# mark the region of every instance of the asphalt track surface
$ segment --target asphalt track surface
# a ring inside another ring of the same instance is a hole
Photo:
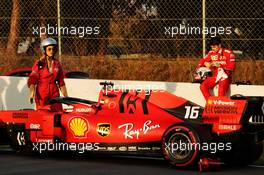
[[[208,172],[199,173],[198,171],[194,170],[180,170],[173,167],[167,164],[164,160],[156,158],[156,159],[137,157],[104,156],[100,155],[80,155],[75,156],[66,154],[54,155],[19,154],[15,152],[8,150],[0,150],[0,174],[9,175],[31,175],[53,174],[70,175],[72,174],[77,175],[81,174],[90,175],[124,175],[165,175],[206,174],[233,175],[248,174],[255,175],[260,174],[264,175],[264,167],[260,166],[232,167],[228,167],[223,165],[220,169]]]

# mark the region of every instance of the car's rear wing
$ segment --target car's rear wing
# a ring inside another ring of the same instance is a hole
[[[212,125],[212,129],[214,133],[221,134],[238,131],[253,132],[258,132],[264,129],[264,120],[264,106],[263,97],[247,97],[240,95],[237,95],[229,97],[210,97],[207,102],[203,114],[203,123]]]

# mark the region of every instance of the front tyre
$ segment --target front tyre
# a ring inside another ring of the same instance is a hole
[[[10,145],[12,149],[18,152],[26,152],[31,151],[31,144],[29,135],[29,131],[26,131],[25,129],[25,125],[23,124],[9,124],[11,125],[7,125],[7,133],[10,141]]]
[[[193,127],[181,123],[173,126],[169,129],[167,130],[163,136],[162,143],[162,149],[164,157],[169,163],[175,166],[179,167],[183,167],[190,166],[198,162],[199,157],[199,151],[196,146],[200,144],[200,140],[196,131]]]

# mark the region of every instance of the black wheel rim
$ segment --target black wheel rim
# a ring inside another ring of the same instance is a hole
[[[177,133],[172,134],[169,139],[167,143],[167,145],[169,145],[166,150],[167,153],[170,158],[176,161],[181,161],[187,158],[192,155],[193,151],[192,142],[188,134],[186,133],[181,132],[177,132]]]

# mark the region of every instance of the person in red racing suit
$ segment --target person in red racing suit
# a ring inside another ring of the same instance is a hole
[[[60,63],[54,56],[57,50],[57,41],[51,38],[47,38],[42,41],[41,45],[41,49],[44,54],[44,56],[35,62],[32,68],[32,71],[28,79],[28,86],[30,90],[29,100],[32,104],[35,97],[36,108],[39,109],[46,105],[47,101],[60,95],[59,88],[64,96],[68,96],[64,80],[64,77],[62,67]],[[51,110],[62,111],[62,105],[60,104],[51,104]]]
[[[218,84],[218,96],[225,96],[228,89],[232,81],[232,72],[234,71],[235,67],[235,56],[232,50],[228,49],[222,48],[221,44],[221,40],[219,37],[215,37],[210,40],[210,45],[212,49],[206,56],[199,61],[198,68],[201,67],[207,67],[211,69],[213,73],[212,77],[208,77],[201,83],[200,88],[203,95],[206,100],[211,96],[210,91],[210,89],[214,87]]]

